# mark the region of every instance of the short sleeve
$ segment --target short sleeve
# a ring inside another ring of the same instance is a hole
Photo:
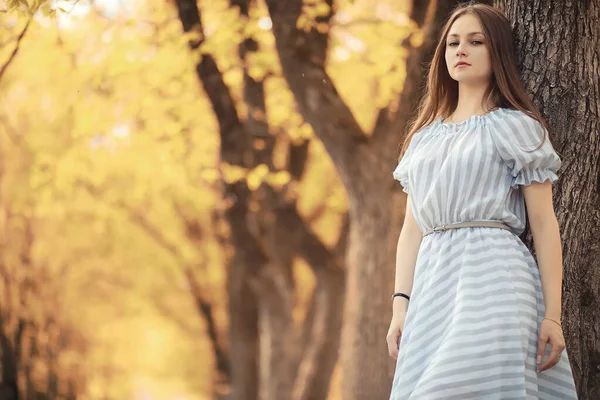
[[[516,189],[520,186],[530,186],[534,181],[542,183],[548,180],[553,184],[558,178],[557,173],[561,166],[561,160],[551,144],[548,133],[537,120],[519,111],[515,111],[515,115],[498,122],[493,137],[500,156],[509,168],[512,177],[511,182],[511,188]],[[542,139],[544,139],[544,143],[540,146]]]
[[[400,160],[397,166],[393,172],[393,177],[401,183],[404,193],[409,193],[409,173],[411,158],[414,149],[415,143],[415,138],[414,135],[406,151]]]

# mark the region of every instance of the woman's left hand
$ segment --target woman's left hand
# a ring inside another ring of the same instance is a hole
[[[538,348],[537,357],[538,373],[553,367],[559,362],[562,351],[564,350],[566,346],[562,331],[562,327],[558,324],[551,320],[545,319],[544,318],[539,329]],[[547,359],[541,364],[540,363],[545,353],[546,345],[551,344],[551,351]]]

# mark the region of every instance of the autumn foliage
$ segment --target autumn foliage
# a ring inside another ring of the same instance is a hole
[[[259,381],[267,399],[293,392],[293,398],[340,398],[340,372],[338,360],[346,267],[344,263],[349,231],[348,199],[334,164],[301,112],[282,70],[266,3],[217,0],[196,2],[203,26],[186,23],[181,1],[68,1],[8,0],[0,21],[0,399],[81,399],[190,399],[226,398],[236,378],[252,392]],[[330,2],[307,0],[295,26],[300,30],[329,33],[327,72],[337,90],[366,139],[376,128],[379,110],[396,111],[407,73],[405,65],[410,50],[423,44],[423,36],[402,2],[339,1],[333,21]],[[242,306],[257,314],[246,328],[261,348],[240,361],[235,314]],[[235,368],[239,362],[257,365],[241,379]],[[210,76],[222,79],[223,87],[211,86]]]

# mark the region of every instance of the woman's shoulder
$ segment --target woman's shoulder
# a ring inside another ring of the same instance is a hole
[[[427,135],[428,132],[430,132],[433,126],[433,123],[429,123],[421,127],[413,133],[411,138],[410,141],[410,147],[415,147],[422,138]]]
[[[490,115],[489,121],[492,126],[491,132],[495,136],[500,136],[505,140],[515,141],[519,142],[523,140],[528,141],[532,139],[538,139],[544,136],[545,132],[545,128],[537,119],[525,112],[517,109],[505,108],[500,111]]]
[[[532,116],[525,112],[521,110],[512,108],[502,108],[494,117],[498,118],[491,118],[497,123],[503,123],[511,125],[517,124],[517,126],[523,127],[536,128],[541,126],[540,122]]]
[[[541,144],[546,135],[546,131],[544,127],[537,119],[525,112],[517,109],[512,109],[506,108],[491,117],[492,126],[489,130],[496,147],[508,149],[528,149],[530,145],[534,148]]]

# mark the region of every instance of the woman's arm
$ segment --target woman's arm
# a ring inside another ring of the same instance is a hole
[[[395,292],[401,292],[410,295],[413,283],[415,266],[420,244],[422,240],[422,233],[415,220],[412,211],[409,198],[407,199],[406,210],[403,226],[398,240],[396,260],[395,287]],[[393,314],[405,313],[407,309],[408,303],[406,299],[401,297],[395,297],[393,301]]]
[[[524,196],[527,206],[527,214],[533,237],[542,284],[545,303],[545,316],[560,322],[561,316],[561,306],[563,271],[562,254],[562,247],[559,228],[552,202],[552,185],[548,182],[542,183],[534,182],[529,186],[522,186]]]

